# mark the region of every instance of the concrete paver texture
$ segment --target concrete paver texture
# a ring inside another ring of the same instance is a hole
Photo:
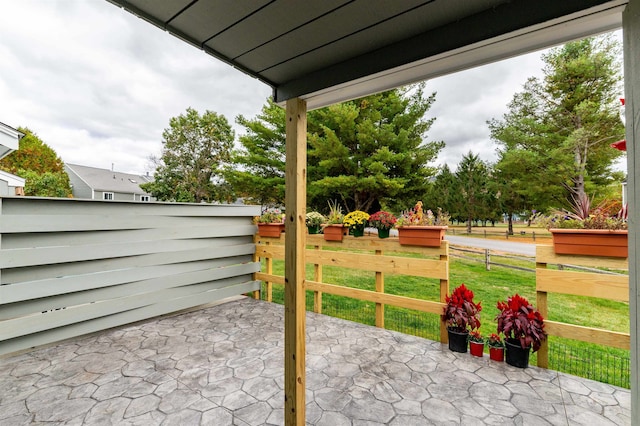
[[[0,360],[0,425],[53,424],[78,425],[282,425],[284,400],[283,355],[284,306],[252,299],[242,298],[205,309],[130,325]],[[501,363],[452,352],[444,345],[420,338],[313,313],[307,313],[306,423],[314,425],[468,425],[499,424],[540,425],[630,425],[630,395],[629,390],[536,367],[520,369]]]

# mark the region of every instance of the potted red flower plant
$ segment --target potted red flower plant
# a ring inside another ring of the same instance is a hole
[[[456,288],[450,296],[446,296],[446,303],[443,314],[443,319],[446,323],[448,331],[449,345],[449,349],[456,352],[467,353],[467,338],[470,330],[474,330],[480,327],[479,313],[482,309],[480,302],[476,303],[473,301],[474,293],[462,284]]]
[[[369,226],[374,227],[378,230],[378,238],[388,238],[390,229],[392,229],[395,225],[397,220],[395,216],[391,213],[382,210],[372,214],[369,218]]]
[[[483,357],[484,347],[485,340],[479,331],[475,330],[469,332],[469,349],[472,356]]]
[[[495,333],[492,333],[487,340],[487,344],[489,347],[489,351],[490,359],[495,361],[502,362],[504,361],[504,354],[505,348],[504,343],[499,335]]]
[[[544,329],[544,321],[542,316],[537,309],[532,306],[527,299],[516,294],[508,298],[506,302],[500,300],[497,304],[497,307],[500,311],[496,318],[497,322],[497,329],[498,333],[503,333],[506,339],[506,360],[508,364],[522,368],[528,367],[529,356],[531,349],[535,352],[539,349],[542,342],[546,339],[547,335]]]

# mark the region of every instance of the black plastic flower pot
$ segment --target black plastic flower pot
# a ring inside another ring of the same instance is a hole
[[[448,329],[449,350],[461,353],[466,353],[468,349],[468,331],[460,332],[455,331]]]
[[[515,367],[522,368],[526,368],[529,364],[530,346],[526,348],[522,348],[519,340],[515,339],[506,339],[506,363]]]

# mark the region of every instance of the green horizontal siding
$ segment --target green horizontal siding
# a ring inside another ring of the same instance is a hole
[[[259,289],[259,282],[253,281],[253,274],[261,267],[253,260],[255,227],[251,218],[260,213],[258,206],[226,206],[75,200],[21,197],[0,199],[0,355],[217,301],[225,298]]]

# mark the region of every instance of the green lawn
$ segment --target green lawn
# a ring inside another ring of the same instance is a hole
[[[481,315],[481,331],[485,336],[496,331],[495,317],[498,313],[496,302],[516,293],[526,297],[535,305],[535,273],[520,271],[492,265],[491,271],[486,271],[484,264],[452,257],[450,263],[450,290],[462,283],[474,291],[476,300],[481,301],[483,308]],[[629,388],[629,352],[612,348],[565,339],[550,337],[550,368]],[[550,294],[548,298],[549,319],[563,322],[624,332],[629,332],[628,304],[600,299]],[[385,310],[385,324],[386,328],[439,341],[439,316],[388,306]],[[439,280],[387,274],[385,278],[385,293],[400,295],[427,300],[439,300]],[[334,316],[371,325],[375,323],[375,304],[353,299],[323,294],[323,313]],[[370,290],[375,290],[375,274],[371,272],[324,266],[323,271],[323,282]],[[273,300],[277,303],[283,303],[282,286],[273,285]],[[283,262],[274,260],[274,274],[283,275]],[[307,292],[307,310],[313,310],[313,293]],[[308,264],[307,279],[313,279],[313,266]],[[534,353],[530,362],[535,365],[536,359]],[[509,263],[508,259],[500,259],[501,263]],[[522,261],[512,260],[521,266]]]

